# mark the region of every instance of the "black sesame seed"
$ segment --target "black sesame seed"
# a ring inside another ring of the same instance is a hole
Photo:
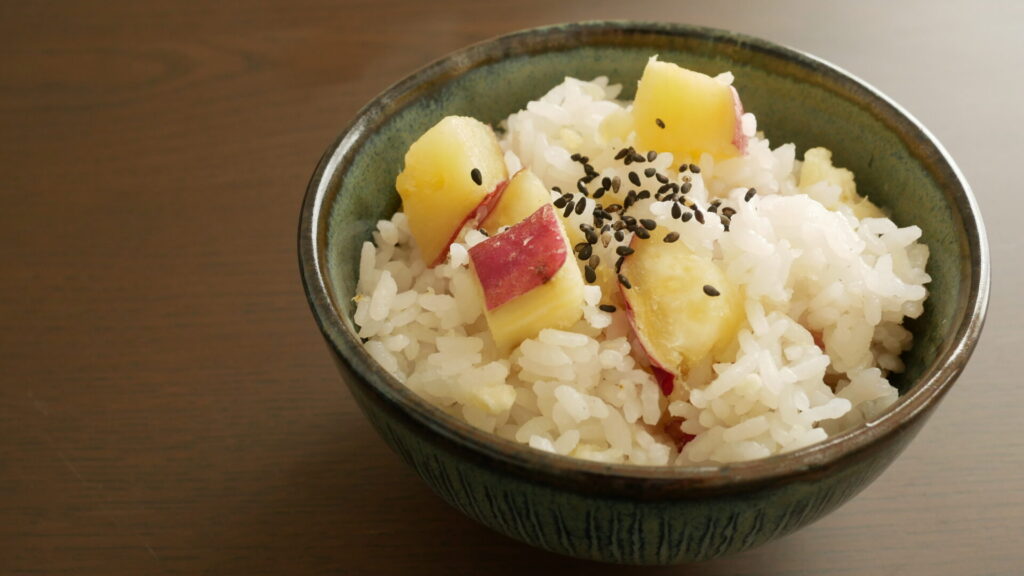
[[[561,188],[557,186],[555,186],[551,189],[555,192],[559,194],[563,193],[562,192]]]
[[[580,242],[573,246],[573,248],[574,252],[578,253],[584,249],[588,244],[585,242]]]
[[[718,207],[719,209],[719,204],[715,203],[713,203],[707,208],[708,212],[713,213],[717,213]]]
[[[585,195],[589,195],[589,191],[587,189],[586,184],[582,178],[581,180],[577,181],[577,188],[581,194]]]
[[[628,148],[621,148],[614,157],[615,160],[620,160],[624,158],[628,155],[629,151]]]
[[[581,261],[588,261],[592,255],[592,245],[587,243],[580,243],[583,247],[579,251],[578,256]]]
[[[653,177],[657,171],[655,168],[651,167],[644,169],[644,176],[648,178]]]
[[[746,193],[744,197],[744,201],[749,202],[755,196],[757,192],[755,188],[750,188]]]
[[[728,232],[730,229],[731,221],[728,217],[724,215],[720,215],[720,220],[723,226],[725,231]]]
[[[585,277],[587,283],[592,284],[596,281],[597,278],[595,270],[589,264],[584,267],[584,271]]]
[[[572,194],[566,194],[556,199],[553,203],[555,207],[560,209],[564,208],[567,203],[572,199]]]
[[[691,163],[690,165],[689,163],[689,169],[691,173],[696,174],[700,173],[701,169],[697,164],[695,164]]]
[[[628,176],[629,180],[635,185],[638,186],[642,185],[639,177],[636,172],[629,172]]]
[[[705,219],[703,213],[698,209],[694,209],[694,216],[697,221],[701,224],[705,224]]]
[[[621,268],[625,260],[625,258],[623,257],[619,257],[616,261],[615,266],[615,271],[617,275],[621,270]]]
[[[583,231],[586,239],[589,244],[595,244],[598,240],[598,236],[596,232],[593,228],[583,229]]]
[[[672,188],[671,183],[666,183],[661,186],[660,186],[656,192],[656,195],[661,195],[667,192]]]
[[[607,304],[603,304],[599,306],[599,310],[610,313],[614,313],[616,311],[616,307],[613,305]]]
[[[614,234],[615,240],[620,242],[624,240],[624,233],[622,229],[617,229]]]
[[[680,218],[682,214],[681,206],[677,203],[673,203],[672,208],[672,217],[676,219]]]
[[[725,207],[721,209],[721,214],[730,218],[736,214],[736,210],[734,208],[730,207]]]
[[[600,262],[600,258],[599,256],[595,254],[590,258],[588,263],[591,267],[596,269],[599,266]]]
[[[606,192],[606,188],[598,188],[592,195],[593,198],[597,199],[603,197]]]
[[[684,182],[681,187],[679,191],[683,194],[685,194],[689,193],[692,188],[692,183],[690,182]]]
[[[589,157],[585,156],[580,156],[578,160],[582,163],[584,164],[588,164],[589,162]]]
[[[609,177],[605,176],[604,178],[603,176],[601,183],[602,187],[606,189],[610,189],[611,187],[611,180]]]
[[[485,229],[481,228],[476,230],[486,237],[490,237],[489,236],[488,232]]]
[[[610,232],[612,228],[610,224],[604,224],[601,228],[601,230],[602,234]]]
[[[573,153],[570,157],[571,160],[574,161],[580,161],[581,159],[581,155],[578,153]]]
[[[638,201],[641,200],[647,199],[651,197],[651,192],[648,190],[642,190],[637,194],[636,198]]]
[[[639,222],[642,226],[648,230],[653,230],[657,227],[657,223],[651,219],[640,219]]]
[[[655,123],[659,128],[663,129],[665,128],[665,124],[663,120],[659,118],[655,118]]]
[[[628,246],[622,245],[616,248],[615,252],[620,256],[628,256],[636,252]]]
[[[623,214],[622,219],[628,226],[635,226],[636,224],[636,219],[633,217],[628,215],[624,215]]]
[[[612,191],[616,193],[618,193],[620,189],[621,183],[621,179],[617,176],[615,176],[612,180]]]
[[[677,241],[680,236],[678,232],[673,231],[668,234],[663,238],[663,242],[667,243],[671,243]]]
[[[652,150],[648,152],[646,158],[649,162],[653,162],[657,157],[658,155],[656,151]]]
[[[669,182],[669,178],[665,175],[659,172],[655,176],[658,182],[664,184],[670,183]]]
[[[628,279],[622,274],[618,274],[618,279],[620,283],[623,287],[627,289],[631,289],[632,286]]]
[[[582,215],[586,207],[586,203],[584,199],[581,199],[577,202],[574,210],[577,215]]]
[[[614,230],[619,231],[626,227],[626,223],[621,220],[618,220],[614,222],[612,226]]]
[[[692,219],[693,217],[693,212],[686,211],[688,212],[683,213],[680,219],[681,221],[685,223]]]
[[[712,297],[716,297],[720,295],[720,293],[714,286],[708,285],[703,285],[703,292],[707,295]]]
[[[645,229],[641,227],[638,227],[633,230],[636,236],[642,239],[650,239],[650,233]]]
[[[482,174],[478,168],[473,168],[470,173],[472,181],[477,185],[482,185]]]
[[[646,162],[646,157],[643,155],[638,153],[634,150],[633,149],[632,156],[633,160],[637,163],[641,163]]]
[[[605,211],[609,213],[614,213],[619,212],[622,208],[621,204],[614,203],[604,208]]]
[[[573,213],[574,205],[573,201],[566,202],[563,213],[563,217],[567,218]]]
[[[684,172],[688,170],[689,166],[688,164],[683,164],[679,166],[678,170],[680,173]]]

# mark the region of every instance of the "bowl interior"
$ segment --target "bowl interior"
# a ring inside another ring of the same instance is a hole
[[[873,90],[814,58],[758,40],[711,30],[678,26],[584,24],[530,31],[472,47],[424,69],[391,88],[361,112],[350,129],[326,155],[314,180],[323,198],[316,227],[318,261],[326,264],[325,286],[349,336],[354,339],[352,317],[360,247],[368,239],[377,219],[387,218],[401,206],[394,184],[408,146],[422,133],[446,114],[470,115],[494,125],[568,76],[590,79],[603,75],[624,86],[622,97],[630,100],[646,61],[652,55],[709,74],[731,71],[746,110],[756,114],[759,126],[776,146],[793,141],[800,157],[809,147],[824,146],[832,150],[836,164],[854,170],[859,191],[885,208],[899,225],[919,225],[931,253],[927,271],[932,277],[924,315],[911,323],[916,345],[904,356],[908,371],[894,379],[903,394],[942,367],[937,359],[950,355],[952,347],[961,345],[964,323],[977,298],[978,239],[970,205],[970,193],[941,148],[912,120]]]

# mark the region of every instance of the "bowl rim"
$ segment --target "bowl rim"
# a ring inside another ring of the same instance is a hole
[[[712,492],[734,492],[758,484],[790,481],[876,448],[881,439],[908,428],[937,404],[962,371],[979,338],[987,310],[990,280],[990,256],[980,209],[963,174],[938,140],[907,111],[869,84],[837,66],[799,50],[758,38],[716,29],[683,24],[624,21],[588,21],[531,28],[492,38],[447,54],[390,86],[365,105],[323,154],[309,182],[301,210],[298,237],[300,271],[306,296],[317,324],[336,357],[342,361],[380,397],[452,448],[486,466],[575,487],[608,488],[613,492],[642,479],[652,490],[650,494],[693,497]],[[882,417],[796,451],[741,463],[682,467],[600,463],[544,452],[483,432],[429,404],[381,368],[365,350],[359,338],[341,321],[328,290],[325,250],[333,178],[349,166],[359,147],[389,115],[409,105],[417,96],[465,72],[513,56],[524,56],[554,49],[569,50],[587,46],[641,41],[645,38],[695,38],[727,49],[752,50],[784,61],[814,75],[819,85],[849,99],[854,96],[871,103],[870,112],[897,132],[912,153],[944,187],[963,224],[968,254],[962,256],[961,277],[966,286],[957,302],[955,334],[908,392]]]

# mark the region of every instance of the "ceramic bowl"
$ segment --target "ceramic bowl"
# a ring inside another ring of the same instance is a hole
[[[665,564],[708,559],[744,550],[803,527],[840,506],[880,475],[914,437],[961,372],[980,334],[988,296],[989,258],[981,216],[968,185],[942,146],[904,110],[864,82],[815,57],[755,38],[686,25],[591,21],[524,31],[466,48],[434,63],[394,85],[364,107],[323,156],[309,184],[301,215],[298,244],[302,278],[311,308],[345,383],[376,430],[439,496],[466,515],[502,533],[541,548],[578,557],[618,563]],[[927,268],[933,279],[924,315],[910,324],[916,344],[905,356],[907,372],[895,380],[902,396],[890,410],[876,420],[799,451],[741,464],[677,468],[604,465],[540,452],[479,431],[424,402],[385,371],[365,351],[351,321],[359,251],[378,219],[389,217],[401,204],[393,185],[407,147],[445,114],[469,115],[494,124],[570,75],[588,79],[604,74],[625,87],[623,98],[630,98],[645,62],[651,55],[711,74],[731,69],[745,106],[776,145],[793,141],[800,152],[813,145],[831,148],[840,164],[856,172],[859,188],[888,210],[899,225],[919,225],[932,254]]]

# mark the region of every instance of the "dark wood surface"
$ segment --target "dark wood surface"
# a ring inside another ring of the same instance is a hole
[[[1021,129],[1024,122],[1024,8],[1012,2],[585,2],[403,2],[180,3],[176,2],[3,2],[0,17],[0,574],[431,574],[592,573],[856,575],[867,574],[1024,574],[1024,474],[1021,286]],[[844,508],[795,535],[732,558],[681,568],[644,570],[582,563],[531,549],[477,526],[440,502],[375,436],[336,374],[304,299],[295,258],[296,223],[305,185],[321,153],[361,105],[386,86],[453,49],[509,31],[559,21],[627,17],[691,22],[757,35],[825,57],[882,89],[930,127],[961,165],[984,211],[993,255],[994,289],[988,326],[968,370],[914,444],[877,482]]]

